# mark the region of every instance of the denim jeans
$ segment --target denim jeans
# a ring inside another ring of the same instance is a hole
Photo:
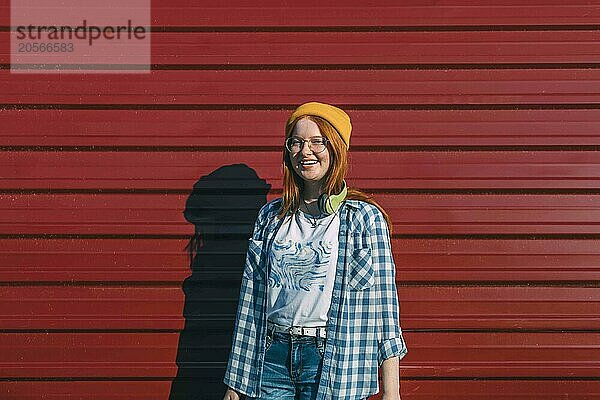
[[[318,337],[293,335],[282,332],[269,332],[267,337],[261,388],[259,397],[247,399],[274,400],[315,400],[321,374],[326,339]]]

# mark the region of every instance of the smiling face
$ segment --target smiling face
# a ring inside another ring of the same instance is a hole
[[[316,154],[310,149],[309,144],[305,142],[300,152],[294,153],[289,153],[291,164],[294,171],[299,176],[308,184],[318,184],[323,186],[325,181],[325,177],[330,167],[330,153],[328,147],[322,152]],[[291,134],[292,137],[297,137],[301,139],[308,140],[311,138],[323,136],[320,131],[316,123],[306,118],[301,118],[296,124]],[[316,163],[310,164],[303,164],[307,161],[316,161]]]

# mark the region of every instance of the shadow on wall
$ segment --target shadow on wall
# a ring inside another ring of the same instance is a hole
[[[254,170],[243,164],[222,167],[199,179],[187,201],[184,213],[185,218],[195,225],[195,233],[186,248],[190,256],[191,275],[182,283],[185,300],[184,311],[185,325],[180,335],[177,356],[178,373],[171,386],[170,400],[213,399],[222,399],[227,387],[222,381],[230,349],[242,275],[248,243],[259,210],[266,203],[270,185],[258,177]]]

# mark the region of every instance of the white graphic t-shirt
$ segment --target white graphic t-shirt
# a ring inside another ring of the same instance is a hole
[[[326,325],[332,294],[338,254],[338,237],[340,222],[338,213],[317,217],[318,226],[314,229],[308,221],[315,219],[299,210],[294,214],[286,217],[275,237],[269,253],[270,261],[270,273],[267,291],[267,319],[285,327],[296,326],[313,327]]]

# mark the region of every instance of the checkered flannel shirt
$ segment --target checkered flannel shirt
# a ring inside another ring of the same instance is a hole
[[[339,249],[332,299],[328,316],[327,338],[317,399],[362,399],[379,392],[378,369],[385,359],[396,356],[402,359],[408,351],[403,337],[399,317],[399,306],[395,276],[395,266],[392,255],[388,226],[382,213],[373,205],[359,200],[345,200],[338,210],[340,218]],[[250,397],[259,397],[266,341],[266,295],[269,270],[267,252],[276,233],[283,221],[276,217],[282,198],[277,198],[264,205],[259,212],[249,244],[242,280],[231,349],[223,382],[231,388]]]

